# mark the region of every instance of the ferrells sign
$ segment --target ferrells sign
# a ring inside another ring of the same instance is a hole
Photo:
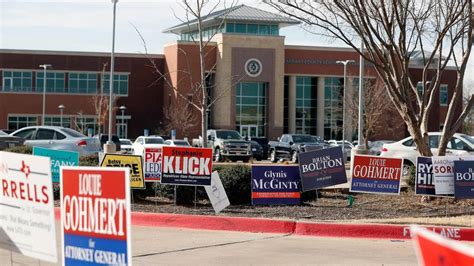
[[[211,185],[212,159],[212,149],[204,148],[174,147],[171,147],[163,146],[162,167],[161,183],[166,184],[207,186]]]

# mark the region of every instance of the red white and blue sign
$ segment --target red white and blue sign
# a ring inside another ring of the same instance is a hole
[[[71,167],[61,167],[61,215],[63,248],[63,265],[131,265],[131,231],[129,181],[129,168]]]
[[[474,161],[470,160],[468,161],[454,161],[454,173],[455,193],[454,195],[456,199],[474,199]]]
[[[252,191],[252,205],[279,205],[300,204],[301,193],[300,192],[300,185],[299,166],[262,166],[252,165],[252,177],[251,181]]]
[[[380,194],[400,194],[400,188],[402,169],[402,159],[378,157],[379,156],[369,156],[355,155],[352,169],[351,192],[373,193]]]
[[[301,153],[299,155],[299,165],[302,187],[302,191],[308,191],[330,186],[346,183],[347,179],[341,146]]]
[[[206,148],[197,148],[181,147],[163,146],[162,155],[162,168],[161,183],[164,184],[185,185],[198,186],[211,186],[212,162],[212,149]]]

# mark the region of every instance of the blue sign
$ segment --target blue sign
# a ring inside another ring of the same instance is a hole
[[[299,170],[298,166],[260,166],[252,165],[252,177],[251,181],[252,193],[252,205],[291,204],[300,204],[300,183]]]
[[[416,179],[415,190],[417,195],[424,195],[437,196],[435,192],[435,188],[433,174],[433,166],[431,157],[423,157],[419,156],[421,157],[417,157],[416,174]]]
[[[59,183],[60,177],[60,166],[79,166],[79,153],[77,152],[69,151],[55,150],[38,147],[33,147],[33,155],[49,157],[51,161],[51,165],[52,179],[54,183]]]
[[[474,198],[474,161],[454,161],[454,173],[455,193],[454,195],[456,199],[470,199]]]
[[[301,179],[302,189],[304,191],[314,190],[320,188],[346,183],[347,179],[341,146],[331,148],[316,150],[299,154],[299,167]]]

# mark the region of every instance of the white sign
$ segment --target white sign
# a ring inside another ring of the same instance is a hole
[[[433,170],[433,177],[435,188],[435,193],[438,195],[454,195],[454,160],[473,160],[474,156],[459,157],[459,156],[432,156]]]
[[[224,188],[217,171],[214,171],[211,176],[211,185],[209,186],[204,186],[207,194],[216,213],[220,212],[228,206],[230,205],[230,203],[227,196]]]
[[[4,152],[0,152],[0,181],[2,189],[2,193],[0,193],[0,246],[5,249],[14,251],[30,257],[51,262],[57,262],[56,237],[54,211],[54,205],[51,170],[49,157],[36,156]]]

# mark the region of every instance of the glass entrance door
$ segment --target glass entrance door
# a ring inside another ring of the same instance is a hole
[[[240,128],[240,133],[242,137],[257,137],[258,135],[258,129],[257,125],[241,125]]]

